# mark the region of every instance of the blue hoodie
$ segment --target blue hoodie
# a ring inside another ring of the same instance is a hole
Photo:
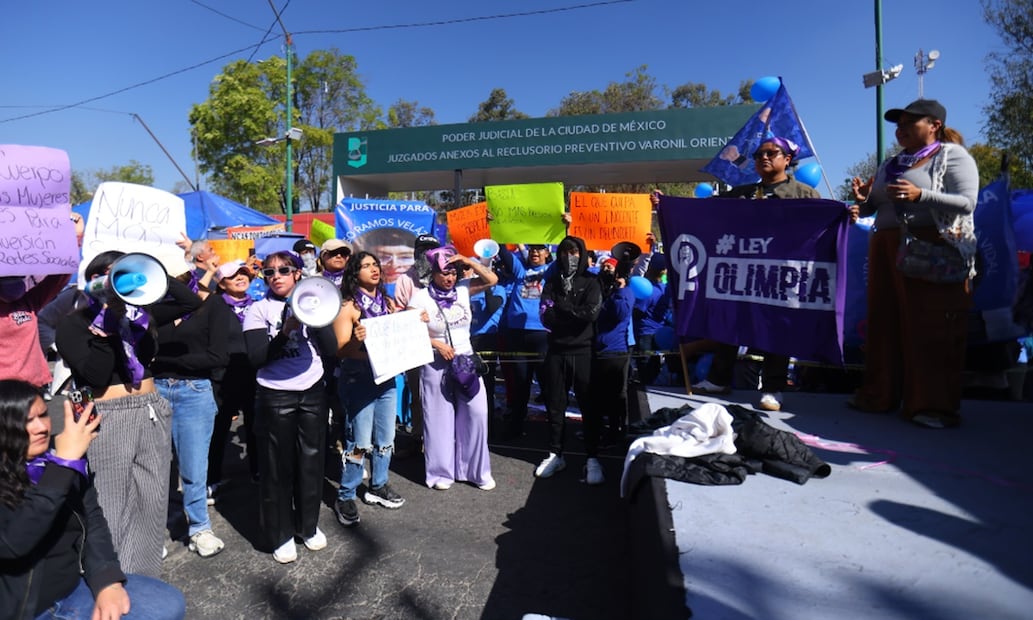
[[[504,247],[500,250],[499,257],[503,265],[504,282],[508,289],[508,302],[505,307],[501,322],[502,328],[546,331],[540,320],[540,300],[545,280],[551,268],[551,262],[540,266],[526,266],[522,258],[514,254]]]

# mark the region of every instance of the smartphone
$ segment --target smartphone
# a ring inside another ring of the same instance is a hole
[[[88,403],[93,401],[93,397],[92,390],[88,387],[83,387],[78,389],[70,391],[68,397],[72,405],[74,421],[78,422]],[[90,421],[95,417],[91,412]]]

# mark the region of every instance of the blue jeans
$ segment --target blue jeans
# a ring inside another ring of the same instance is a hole
[[[395,435],[397,389],[393,378],[379,385],[374,384],[372,373],[367,360],[343,360],[338,384],[342,403],[346,412],[345,437],[345,457],[338,497],[342,500],[354,499],[363,475],[363,458],[370,454],[371,466],[371,486],[378,489],[388,483],[388,474]],[[356,457],[356,450],[362,453]]]
[[[209,379],[166,379],[155,379],[157,390],[172,406],[171,432],[183,489],[183,503],[188,523],[188,534],[192,535],[211,527],[207,506],[207,480],[209,447],[211,442],[217,408]]]
[[[129,614],[122,616],[123,620],[179,620],[185,617],[185,601],[181,592],[175,587],[157,579],[141,575],[129,574],[124,586],[129,596],[131,609]],[[55,602],[48,610],[37,616],[37,620],[53,619],[58,620],[90,620],[95,604],[94,598],[84,579],[80,579],[77,588],[63,599]]]

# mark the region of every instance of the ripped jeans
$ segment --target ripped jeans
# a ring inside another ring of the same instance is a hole
[[[396,389],[394,380],[389,380],[379,385],[375,385],[368,361],[344,359],[341,364],[338,387],[342,404],[345,410],[344,461],[338,495],[340,500],[356,499],[358,485],[362,482],[365,456],[369,456],[372,470],[370,484],[371,488],[379,488],[387,484],[396,426]],[[364,454],[356,459],[355,453],[357,449]]]

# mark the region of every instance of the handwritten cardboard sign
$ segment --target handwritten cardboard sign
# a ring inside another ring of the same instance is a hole
[[[648,194],[624,194],[571,192],[570,205],[571,222],[569,234],[583,239],[590,250],[609,250],[618,242],[627,241],[637,244],[643,252],[648,251],[646,236],[651,231],[651,202]]]
[[[178,275],[190,269],[185,261],[183,249],[176,245],[186,229],[184,201],[176,195],[147,186],[116,182],[106,182],[99,185],[92,201],[83,241],[83,259],[79,275],[82,282],[83,271],[93,257],[102,252],[112,250],[127,252],[140,252],[151,255],[160,261],[170,275]]]
[[[564,207],[563,183],[541,183],[532,184],[487,186],[485,190],[490,221],[491,238],[501,243],[541,243],[552,244],[559,243],[567,233],[562,218]]]
[[[365,343],[376,385],[380,384],[407,370],[433,362],[433,354],[427,324],[421,320],[421,311],[409,310],[379,317],[362,319],[361,323],[367,330]]]
[[[459,252],[467,256],[474,256],[474,245],[477,241],[491,237],[487,217],[487,202],[481,202],[449,211],[446,215],[449,234],[452,242]]]
[[[74,225],[70,219],[70,164],[66,151],[40,146],[0,145],[0,276],[39,276],[74,273],[79,263],[79,254]]]

